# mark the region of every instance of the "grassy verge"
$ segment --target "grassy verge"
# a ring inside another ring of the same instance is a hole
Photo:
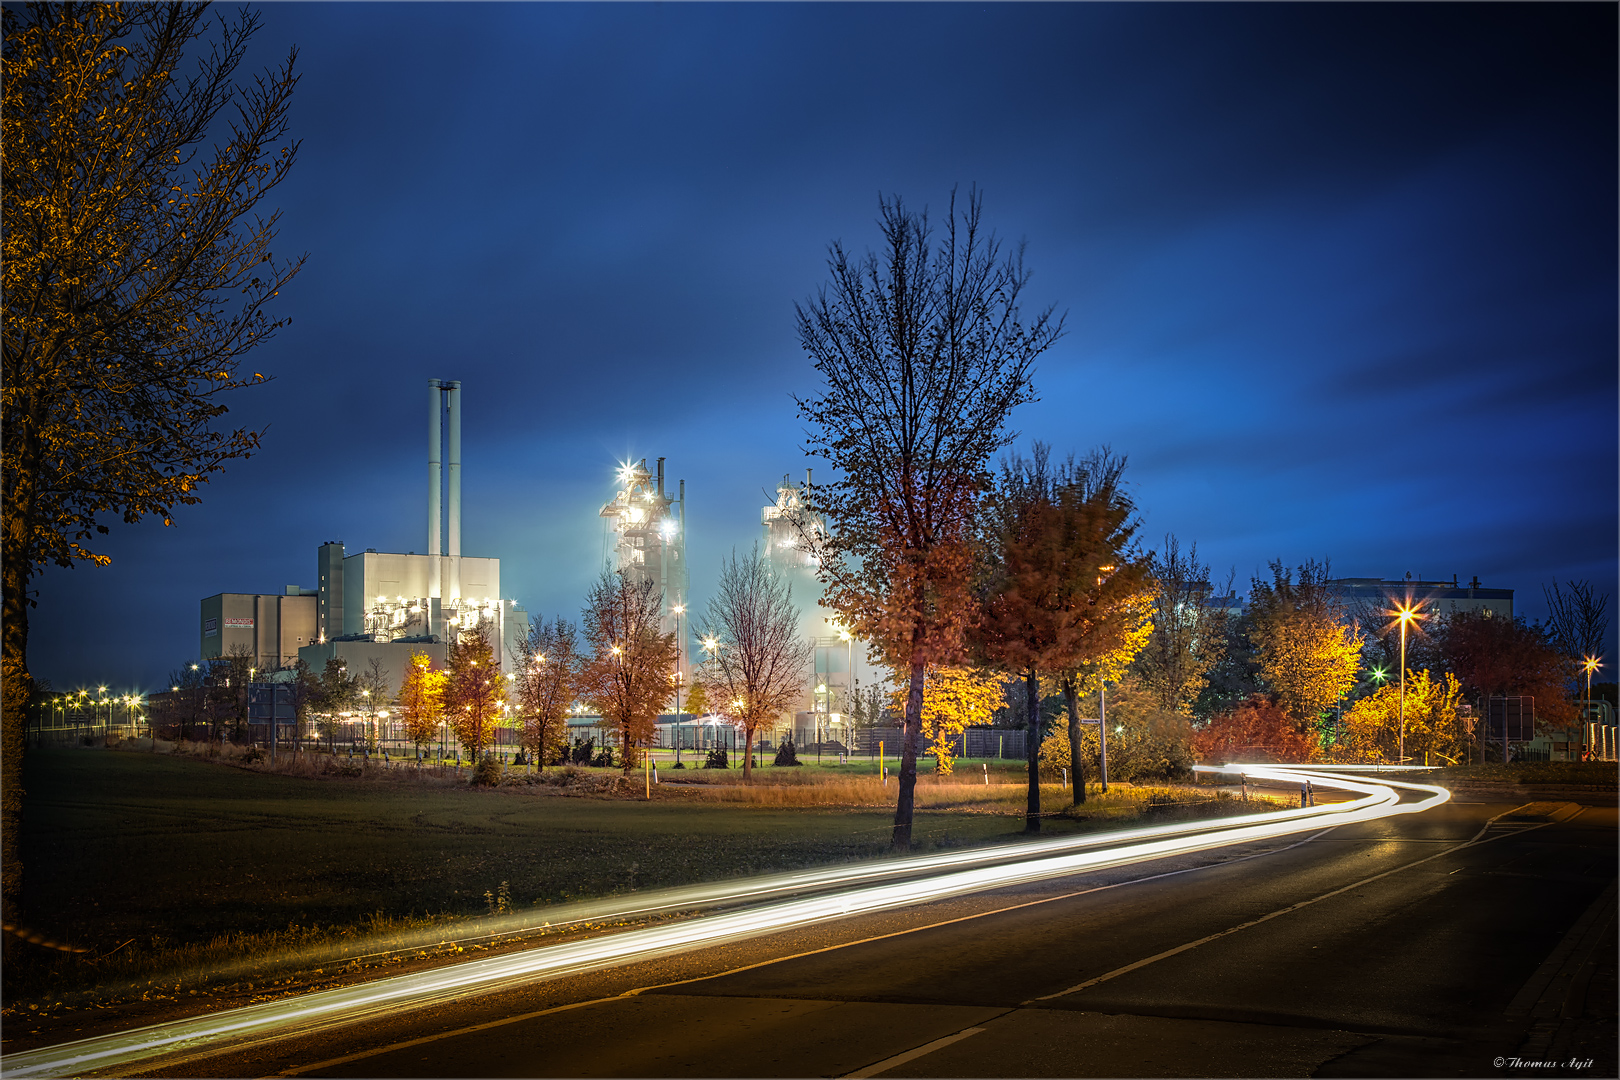
[[[615,771],[583,769],[551,773],[546,783],[515,773],[500,788],[472,788],[452,770],[348,769],[347,761],[278,761],[284,772],[185,755],[97,750],[44,750],[27,759],[23,844],[25,931],[33,937],[86,951],[67,952],[9,937],[4,986],[7,1003],[145,982],[144,995],[177,997],[245,957],[307,957],[349,942],[348,954],[362,953],[367,939],[580,899],[886,855],[895,780],[885,788],[878,776],[792,769],[744,786],[739,772],[714,770],[702,783],[660,783],[648,803],[640,777],[628,785]],[[1010,782],[985,782],[921,777],[915,839],[926,850],[1015,839],[1022,828],[1023,788]],[[1048,833],[1059,834],[1255,808],[1198,789],[1115,787],[1108,797],[1050,819]],[[1059,812],[1067,798],[1054,784],[1043,792],[1046,807]]]

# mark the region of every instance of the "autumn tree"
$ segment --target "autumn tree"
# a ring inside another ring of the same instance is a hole
[[[431,658],[425,652],[413,651],[407,663],[396,699],[405,731],[420,757],[422,747],[433,740],[442,718],[447,675],[444,671],[433,667]]]
[[[559,616],[548,624],[542,616],[535,616],[527,634],[517,640],[514,681],[522,731],[522,745],[535,759],[537,768],[543,771],[547,761],[555,759],[567,744],[567,713],[579,690],[582,659],[578,649],[578,637],[575,625]]]
[[[367,750],[377,750],[378,738],[377,712],[389,706],[389,684],[391,672],[385,667],[380,657],[369,657],[367,663],[367,670],[358,677],[357,686],[360,697],[359,703],[364,711],[366,719]]]
[[[982,197],[973,189],[960,212],[953,192],[938,248],[927,214],[907,210],[900,199],[880,200],[881,250],[853,259],[839,242],[830,246],[830,284],[796,310],[800,342],[824,381],[816,396],[798,399],[800,415],[809,427],[807,451],[831,462],[834,479],[808,489],[806,512],[826,522],[829,530],[801,529],[825,588],[823,603],[839,613],[842,624],[873,647],[882,663],[909,678],[893,839],[895,848],[909,849],[926,668],[961,662],[964,630],[974,608],[970,585],[975,517],[991,457],[1012,439],[1006,425],[1013,407],[1032,398],[1032,362],[1061,334],[1061,321],[1045,310],[1026,325],[1020,318],[1019,299],[1028,279],[1020,248],[1003,256],[1000,241],[982,225]]]
[[[812,660],[812,646],[798,632],[800,612],[792,599],[790,582],[776,574],[755,543],[748,555],[739,557],[735,550],[722,563],[719,579],[704,615],[693,623],[696,636],[710,643],[694,680],[704,687],[706,700],[712,699],[716,711],[744,733],[744,780],[751,780],[753,746],[757,729],[793,710],[802,693],[806,671]]]
[[[923,714],[923,732],[936,759],[936,772],[945,776],[953,773],[957,741],[967,726],[989,725],[996,710],[1003,705],[1004,687],[1002,678],[993,672],[972,668],[960,667],[931,669],[925,675]],[[903,708],[906,689],[902,685],[890,692],[889,705],[897,713]]]
[[[589,592],[582,615],[584,640],[590,650],[581,668],[580,695],[595,707],[604,721],[616,729],[623,755],[622,769],[627,776],[639,759],[638,747],[649,745],[655,733],[658,715],[670,692],[670,677],[675,665],[675,641],[673,633],[663,633],[660,628],[663,594],[651,580],[633,581],[621,573],[605,571]]]
[[[1568,696],[1576,665],[1554,642],[1543,627],[1527,623],[1522,617],[1510,618],[1485,611],[1475,612],[1458,611],[1447,615],[1434,630],[1447,669],[1456,675],[1464,691],[1483,707],[1487,698],[1495,696],[1528,696],[1534,698],[1536,719],[1562,726],[1577,720],[1577,708]]]
[[[684,705],[685,712],[694,716],[708,715],[710,709],[706,690],[701,683],[694,683],[688,688]]]
[[[505,696],[502,676],[496,664],[492,644],[483,626],[459,632],[449,645],[443,698],[445,717],[458,740],[469,753],[474,763],[480,761],[493,741],[494,731],[502,719],[502,706]]]
[[[1363,639],[1328,583],[1329,564],[1307,561],[1298,568],[1298,577],[1279,560],[1270,563],[1271,579],[1253,578],[1249,600],[1250,633],[1258,652],[1261,678],[1302,729],[1316,727],[1323,713],[1338,704],[1355,685]]]
[[[1163,551],[1150,555],[1149,574],[1154,584],[1151,628],[1142,650],[1131,665],[1143,684],[1155,696],[1160,711],[1185,712],[1209,685],[1209,674],[1226,651],[1226,610],[1216,604],[1208,566],[1199,563],[1196,542],[1183,552],[1177,537],[1167,534]]]
[[[1266,695],[1256,695],[1234,708],[1214,717],[1193,734],[1193,749],[1200,760],[1208,761],[1257,763],[1270,762],[1309,762],[1318,756],[1320,745],[1316,731],[1302,731],[1294,717],[1279,704]]]
[[[3,195],[3,371],[0,375],[0,698],[0,801],[3,805],[3,891],[8,908],[18,895],[21,864],[16,846],[28,676],[27,652],[30,581],[46,565],[107,564],[108,556],[87,546],[112,517],[131,524],[152,515],[169,524],[176,506],[199,502],[198,487],[228,462],[254,452],[260,432],[217,427],[229,391],[265,380],[241,367],[245,354],[282,326],[267,315],[267,306],[303,264],[275,260],[270,250],[280,211],[262,212],[258,204],[292,168],[298,144],[285,141],[295,59],[244,84],[235,75],[259,22],[250,12],[219,20],[214,47],[197,51],[191,43],[210,30],[204,4],[31,4],[4,7],[4,76],[0,123],[0,191]],[[209,151],[202,149],[223,109],[236,104],[227,135]]]
[[[1400,684],[1391,680],[1370,695],[1360,699],[1344,712],[1331,753],[1332,760],[1341,762],[1372,763],[1397,762],[1403,744],[1409,761],[1415,757],[1427,764],[1456,764],[1465,760],[1474,738],[1474,720],[1461,709],[1462,688],[1455,676],[1448,672],[1433,678],[1428,670],[1411,671],[1405,684],[1404,735]]]
[[[1146,558],[1132,545],[1137,523],[1134,504],[1122,487],[1125,459],[1102,448],[1080,461],[1052,466],[1046,446],[1036,443],[1029,460],[1015,455],[1005,463],[986,510],[981,545],[981,608],[975,633],[977,651],[995,668],[1024,681],[1024,715],[1029,719],[1026,831],[1040,828],[1039,750],[1041,742],[1040,681],[1043,674],[1058,682],[1065,697],[1071,746],[1081,745],[1078,697],[1123,674],[1145,639],[1152,594]],[[1074,803],[1086,800],[1084,771],[1077,767],[1071,777]]]

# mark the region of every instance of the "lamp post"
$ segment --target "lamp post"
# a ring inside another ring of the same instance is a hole
[[[1393,613],[1399,622],[1400,632],[1400,682],[1398,712],[1399,716],[1398,755],[1398,765],[1405,765],[1404,748],[1404,692],[1406,677],[1406,651],[1407,629],[1410,622],[1417,617],[1417,609],[1409,603],[1405,606],[1397,608]],[[1504,743],[1506,739],[1506,730],[1504,725]]]
[[[681,731],[681,693],[683,677],[681,661],[683,636],[681,630],[681,618],[686,609],[684,604],[675,604],[672,609],[676,617],[676,638],[675,705],[674,738],[677,764],[681,761],[680,735]]]
[[[1585,706],[1583,710],[1583,722],[1587,723],[1587,732],[1592,731],[1590,723],[1585,717],[1591,713],[1591,686],[1592,676],[1596,669],[1601,668],[1600,657],[1587,656],[1582,659],[1582,664],[1586,678],[1586,685]]]
[[[853,750],[849,745],[848,720],[854,695],[853,658],[853,636],[848,629],[840,629],[839,636],[845,641],[847,650],[846,671],[846,700],[843,704],[845,720],[843,733],[846,741],[846,751]]]

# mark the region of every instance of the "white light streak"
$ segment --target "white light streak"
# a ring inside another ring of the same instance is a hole
[[[619,907],[620,916],[760,900],[815,889],[835,888],[832,892],[452,965],[430,970],[7,1056],[0,1063],[6,1077],[73,1075],[182,1052],[217,1049],[330,1028],[544,980],[658,958],[790,928],[1140,862],[1430,809],[1451,797],[1443,787],[1361,776],[1352,780],[1331,767],[1247,764],[1200,770],[1241,773],[1252,778],[1336,788],[1361,794],[1359,798],[1324,806],[1242,816],[1215,822],[1193,822],[814,871],[651,893],[640,906]],[[1403,803],[1395,787],[1420,792],[1424,798]],[[901,875],[909,880],[871,883]]]

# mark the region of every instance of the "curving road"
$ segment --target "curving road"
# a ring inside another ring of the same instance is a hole
[[[1616,821],[1614,807],[1453,803],[1334,826],[1300,820],[1291,836],[1256,835],[1209,850],[1187,833],[1151,841],[1169,847],[1128,859],[1112,849],[1050,851],[1039,873],[1028,860],[938,866],[904,881],[859,882],[710,918],[779,918],[702,947],[535,980],[520,973],[458,999],[454,988],[432,1003],[370,1010],[363,1022],[280,1030],[243,1049],[204,1044],[111,1068],[122,1075],[305,1076],[773,1075],[1134,1076],[1233,1075],[1513,1075],[1512,1057],[1600,1056],[1611,1063],[1566,1068],[1577,1075],[1613,1075],[1613,1043],[1601,1027],[1612,978]],[[882,898],[932,888],[927,902],[896,906]],[[5,1075],[26,1075],[28,1060],[6,1059]],[[1407,790],[1403,809],[1434,796]],[[1357,815],[1344,803],[1334,821]]]

